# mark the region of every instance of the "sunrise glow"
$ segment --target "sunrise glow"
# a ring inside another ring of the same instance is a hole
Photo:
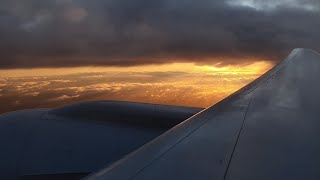
[[[273,64],[266,61],[260,61],[258,62],[241,66],[240,65],[232,66],[232,65],[221,67],[196,65],[192,63],[179,63],[156,65],[125,67],[90,67],[68,68],[51,68],[29,69],[1,70],[0,76],[5,78],[0,79],[0,100],[8,102],[8,106],[2,107],[1,112],[12,110],[39,107],[54,107],[82,101],[99,100],[115,100],[174,105],[197,107],[207,107],[219,101],[255,79],[262,74],[271,68]]]

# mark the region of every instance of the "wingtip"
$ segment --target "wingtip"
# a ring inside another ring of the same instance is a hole
[[[319,55],[320,55],[318,52],[312,49],[306,48],[295,48],[290,54],[305,53],[313,53]]]

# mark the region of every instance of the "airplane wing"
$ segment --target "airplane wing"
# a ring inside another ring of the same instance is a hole
[[[318,139],[320,132],[320,55],[312,50],[302,49],[295,49],[287,58],[267,73],[250,84],[217,104],[202,111],[185,121],[118,161],[90,175],[85,179],[108,180],[123,180],[132,179],[136,180],[155,179],[180,179],[251,180],[316,179],[320,179],[320,143]]]

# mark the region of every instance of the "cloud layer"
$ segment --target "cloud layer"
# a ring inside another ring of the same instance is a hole
[[[106,100],[117,100],[161,104],[186,106],[201,107],[207,107],[217,102],[251,81],[258,77],[268,69],[263,68],[268,64],[257,64],[241,68],[235,67],[227,70],[223,69],[212,69],[208,66],[195,66],[190,63],[185,63],[180,66],[168,65],[156,71],[152,70],[142,72],[134,70],[130,71],[123,71],[123,69],[127,70],[130,68],[116,68],[120,70],[82,73],[73,73],[61,75],[39,76],[30,76],[10,77],[0,78],[0,102],[7,102],[0,107],[0,113],[9,112],[15,110],[39,108],[50,108],[83,101]],[[160,67],[157,64],[153,67]]]
[[[14,110],[38,108],[51,108],[83,101],[106,100],[117,100],[161,104],[186,106],[201,107],[206,107],[215,103],[227,96],[254,79],[262,73],[259,69],[248,72],[238,71],[234,73],[210,70],[205,67],[196,67],[191,73],[182,67],[176,71],[157,71],[141,72],[137,71],[107,72],[81,73],[49,76],[12,77],[8,77],[0,79],[0,102],[7,102],[0,104],[0,113],[9,112]],[[254,69],[249,67],[246,69]]]
[[[187,0],[75,0],[0,0],[0,69],[39,67],[63,67],[86,66],[123,66],[177,62],[181,61],[195,62],[199,64],[246,64],[260,59],[276,61],[288,54],[293,48],[302,47],[320,50],[320,1],[316,0],[267,0],[203,0],[199,1]]]

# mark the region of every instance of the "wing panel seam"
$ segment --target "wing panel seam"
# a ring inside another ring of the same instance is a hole
[[[203,126],[204,125],[211,119],[209,118],[207,118],[205,122],[204,122],[197,128],[190,132],[190,133],[180,140],[175,144],[164,152],[159,156],[154,159],[149,163],[145,166],[139,170],[139,171],[129,178],[129,179],[133,179],[134,178],[144,170],[148,167],[155,161],[159,159],[172,149],[175,147],[188,137]]]
[[[231,162],[233,158],[234,153],[240,137],[242,131],[244,126],[245,120],[247,116],[247,114],[249,110],[252,99],[253,98],[250,98],[247,108],[247,109],[244,116],[239,132],[237,136],[236,141],[231,154],[226,170],[224,174],[223,180],[226,180],[226,178],[229,168],[231,164]]]

